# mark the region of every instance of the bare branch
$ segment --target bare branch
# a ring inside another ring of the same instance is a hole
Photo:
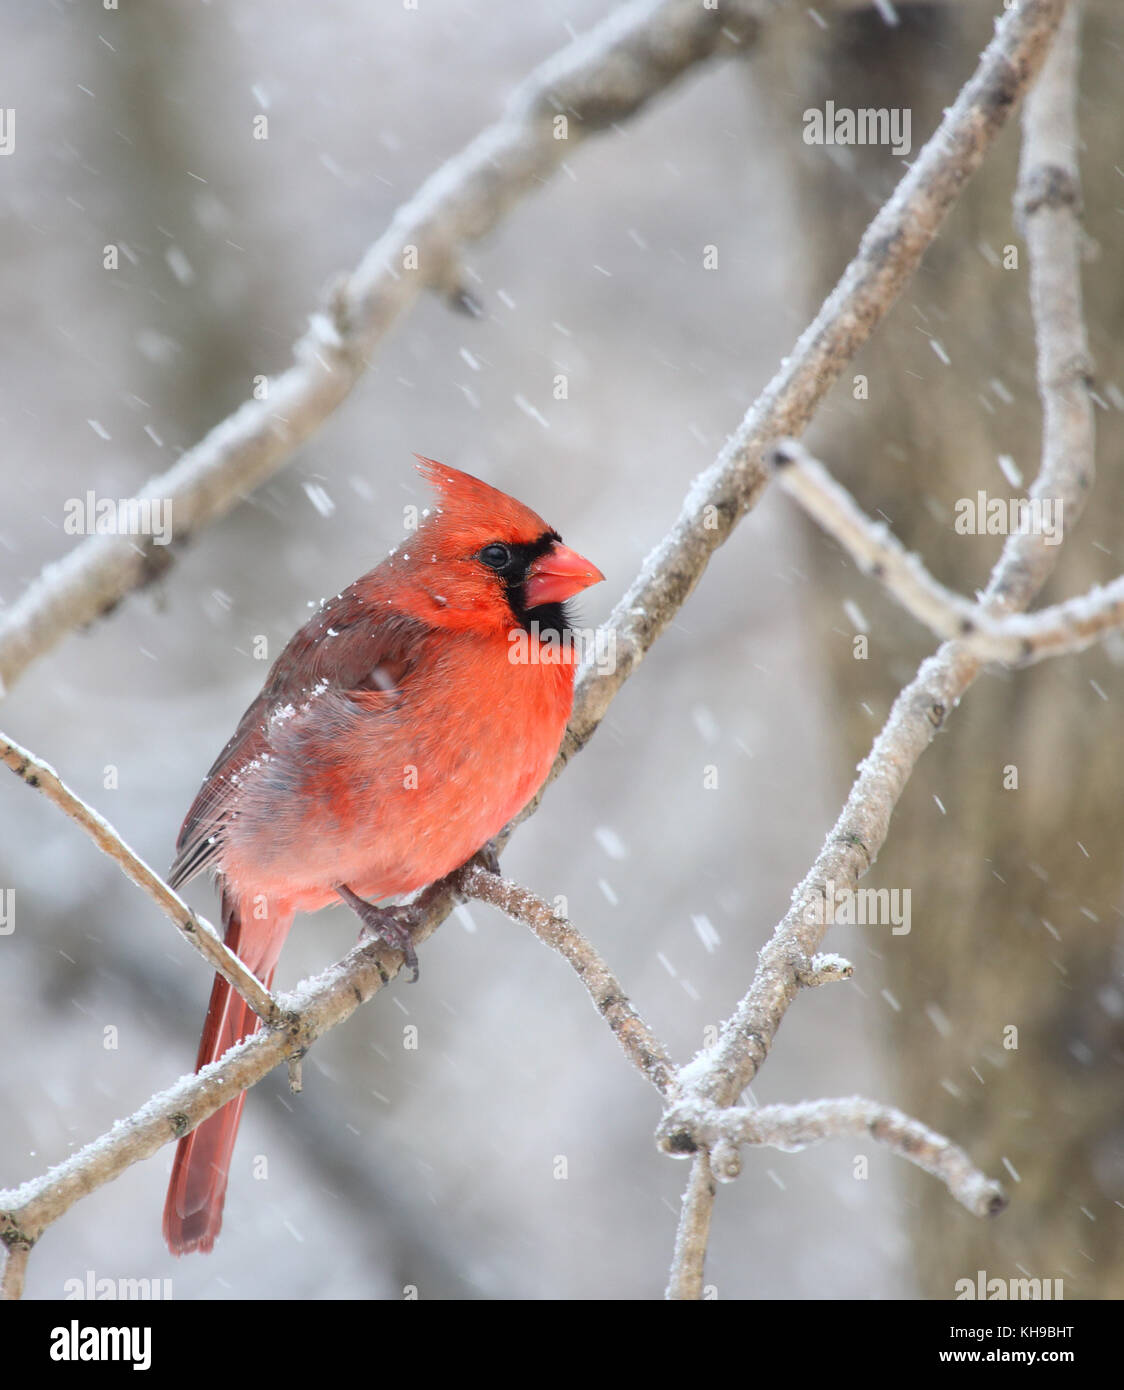
[[[980,632],[967,640],[966,646],[981,660],[999,660],[1011,665],[1028,665],[1049,657],[1075,653],[1085,649],[1110,632],[1124,626],[1124,576],[1119,576],[1108,584],[1029,615],[1015,614],[1002,620],[998,630],[991,634]]]
[[[1010,666],[1025,666],[1049,657],[1081,651],[1111,631],[1124,627],[1124,577],[1031,615],[1012,613],[996,618],[988,607],[969,600],[937,582],[917,556],[906,551],[884,524],[867,517],[845,488],[798,441],[782,441],[771,453],[781,486],[830,534],[840,542],[862,568],[879,580],[903,608],[942,639],[961,638],[964,647],[981,661],[998,661]]]
[[[686,1125],[680,1143],[690,1151],[689,1112],[692,1098],[725,1107],[733,1104],[766,1059],[777,1031],[826,932],[828,916],[822,909],[826,883],[853,887],[874,862],[888,834],[890,818],[917,761],[979,672],[981,662],[955,641],[925,660],[913,681],[898,696],[815,863],[793,895],[793,905],[762,950],[754,980],[709,1053],[693,1063],[688,1097],[678,1106]],[[982,111],[1005,114],[1033,78],[1066,9],[1066,0],[1026,0],[1004,16],[976,71],[907,176],[864,236],[863,246],[918,170],[941,158],[961,120],[978,131]],[[1080,515],[1092,474],[1092,412],[1047,403],[1040,473],[1030,495],[1058,498],[1074,520]],[[1059,373],[1059,344],[1083,340],[1078,260],[1075,254],[1063,258],[1067,273],[1051,294],[1032,294],[1043,396],[1051,403],[1064,391],[1067,405],[1082,379],[1073,371]],[[1033,534],[1010,536],[988,586],[989,611],[1002,612],[1025,608],[1053,568],[1055,549]],[[670,1289],[682,1281],[679,1250],[700,1220],[692,1202],[709,1203],[702,1180],[689,1186],[673,1261]],[[1039,168],[1038,118],[1027,118],[1024,168]],[[1062,56],[1048,63],[1042,82],[1051,88],[1071,80],[1073,68]],[[1044,211],[1041,206],[1025,213],[1032,259],[1049,250],[1041,233],[1030,234],[1029,227]],[[1074,218],[1064,228],[1076,248],[1079,229]],[[696,1171],[710,1165],[704,1149],[694,1159]],[[1053,281],[1049,273],[1032,269],[1032,286],[1038,274]],[[774,436],[797,433],[780,427]]]
[[[299,1067],[299,1060],[319,1035],[344,1021],[401,969],[402,953],[374,943],[356,947],[349,955],[295,992],[276,1001],[275,1019],[267,1028],[229,1049],[220,1059],[153,1098],[136,1113],[44,1175],[13,1190],[0,1192],[0,1239],[11,1249],[33,1245],[43,1231],[82,1197],[192,1129],[282,1062]],[[674,1069],[664,1050],[624,996],[617,981],[594,950],[565,919],[556,918],[548,904],[520,887],[474,866],[428,888],[418,901],[426,914],[414,933],[415,944],[429,936],[463,892],[491,903],[528,926],[571,963],[631,1060],[665,1096],[675,1095]]]
[[[770,460],[777,473],[778,482],[826,532],[839,542],[863,570],[879,580],[906,611],[930,629],[938,638],[950,639],[971,633],[981,617],[976,604],[947,588],[931,575],[918,556],[906,551],[884,522],[875,522],[865,514],[848,491],[796,440],[782,440],[771,453]]]
[[[22,1297],[30,1251],[30,1246],[17,1240],[4,1241],[4,1260],[2,1272],[0,1272],[0,1301],[14,1301]]]
[[[133,1164],[151,1156],[164,1145],[183,1136],[237,1095],[257,1083],[280,1063],[302,1055],[320,1035],[341,1023],[394,977],[402,965],[402,953],[373,943],[357,946],[342,959],[292,993],[278,997],[278,1021],[232,1047],[221,1058],[155,1096],[131,1116],[42,1175],[12,1190],[0,1191],[0,1242],[32,1246],[45,1229],[84,1196],[120,1175]],[[455,901],[452,878],[427,888],[420,901],[429,906],[441,902],[448,911]],[[415,941],[424,940],[434,928],[424,921],[415,933]]]
[[[723,0],[720,10],[693,0],[633,0],[537,68],[514,92],[503,116],[433,174],[396,215],[350,276],[340,278],[328,307],[312,316],[307,332],[293,348],[294,365],[270,380],[265,398],[248,400],[137,494],[141,500],[172,502],[173,542],[181,542],[221,516],[278,469],[348,396],[380,341],[426,288],[442,291],[463,307],[468,297],[460,282],[457,256],[463,246],[488,234],[517,199],[541,186],[582,140],[626,120],[691,68],[713,56],[747,49],[757,37],[757,14],[776,7],[778,0]],[[98,535],[89,537],[44,571],[0,617],[0,693],[11,686],[28,665],[69,633],[107,613],[130,591],[149,582],[172,563],[172,550],[144,538]]]
[[[712,465],[696,479],[673,528],[651,554],[643,570],[614,609],[609,623],[616,635],[617,660],[611,673],[586,670],[576,692],[574,715],[563,745],[562,763],[589,738],[615,694],[696,585],[711,555],[726,539],[741,517],[756,504],[769,478],[762,459],[766,448],[779,438],[799,436],[844,367],[864,345],[918,265],[928,245],[1042,61],[1067,0],[1025,0],[1003,17],[975,72],[886,204],[867,228],[857,252],[835,288]]]
[[[496,907],[513,920],[529,927],[541,941],[559,953],[572,967],[633,1065],[667,1098],[678,1094],[675,1068],[666,1051],[622,991],[622,986],[593,946],[566,918],[556,913],[548,903],[527,889],[473,864],[460,875],[459,886],[466,895]]]
[[[795,1152],[833,1138],[868,1136],[942,1181],[955,1199],[978,1217],[996,1216],[1008,1204],[1001,1185],[980,1172],[962,1149],[917,1120],[894,1108],[858,1096],[752,1108],[702,1109],[691,1127],[695,1142],[710,1151],[712,1172],[721,1181],[730,1181],[740,1173],[739,1146],[764,1146]]]
[[[1095,476],[1095,421],[1090,389],[1093,370],[1084,321],[1081,286],[1082,228],[1076,109],[1080,6],[1072,4],[1040,78],[1028,96],[1022,122],[1023,142],[1015,204],[1028,248],[1031,308],[1035,326],[1038,389],[1043,411],[1043,457],[1039,476],[1030,492],[1031,498],[1057,498],[1070,528],[1082,512]],[[1010,536],[985,596],[999,612],[1024,609],[1052,572],[1060,549],[1036,543],[1037,537]]]
[[[111,825],[64,784],[52,767],[0,733],[0,760],[28,785],[38,790],[83,828],[100,850],[117,863],[128,878],[147,893],[209,964],[223,976],[264,1021],[273,1023],[278,1017],[277,1002],[255,976],[225,944],[210,923],[196,915],[168,885],[129,847]]]
[[[682,1202],[669,1281],[665,1295],[669,1301],[701,1300],[704,1290],[704,1268],[716,1189],[708,1152],[704,1147],[696,1155]]]
[[[767,1054],[777,1028],[799,987],[799,976],[822,942],[829,917],[821,908],[826,883],[853,887],[874,861],[888,833],[890,816],[916,762],[978,673],[981,663],[960,643],[948,643],[923,663],[914,681],[900,693],[855,782],[841,814],[816,861],[794,895],[793,905],[763,950],[754,983],[716,1043],[701,1093],[717,1104],[730,1105],[751,1080]],[[1063,498],[1077,514],[1083,501],[1091,438],[1068,454],[1050,430],[1044,440],[1041,470],[1034,492]],[[1010,536],[995,572],[1005,574],[1003,606],[1025,605],[1033,595],[1032,582],[1043,582],[1049,567],[1034,557],[1037,550],[1053,551],[1039,535]],[[1037,30],[1040,41],[1057,21],[1062,5],[1045,0],[1008,12],[969,87],[977,83],[994,48],[1004,48],[1018,24]],[[1039,343],[1053,337],[1053,323],[1039,321]],[[1016,595],[1016,573],[1025,576]],[[1025,81],[1033,75],[1033,69],[1024,69]]]

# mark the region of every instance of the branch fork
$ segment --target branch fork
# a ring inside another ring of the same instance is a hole
[[[754,1107],[718,1107],[693,1096],[670,1106],[657,1132],[660,1149],[679,1158],[702,1149],[709,1151],[711,1173],[721,1182],[730,1182],[741,1173],[741,1147],[770,1147],[792,1153],[833,1138],[869,1137],[942,1181],[952,1196],[977,1217],[994,1217],[1008,1204],[1002,1186],[982,1173],[958,1146],[900,1110],[861,1097],[853,1097]]]

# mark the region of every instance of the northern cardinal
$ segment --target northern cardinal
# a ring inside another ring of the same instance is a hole
[[[169,881],[177,889],[205,869],[217,872],[227,944],[269,986],[295,912],[314,912],[342,899],[417,969],[406,921],[373,902],[409,894],[462,865],[534,795],[551,768],[572,708],[574,664],[564,601],[605,577],[526,506],[468,474],[419,456],[419,469],[436,490],[439,502],[404,545],[330,601],[291,640],[208,774],[181,828]],[[178,1144],[163,1216],[164,1237],[173,1254],[211,1250],[218,1232],[244,1093],[206,1120]],[[197,1071],[258,1028],[257,1015],[216,975],[196,1063]]]

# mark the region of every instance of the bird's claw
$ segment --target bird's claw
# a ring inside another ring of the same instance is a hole
[[[360,944],[376,940],[403,953],[405,966],[412,972],[411,983],[416,983],[420,974],[418,959],[412,940],[412,932],[419,925],[420,915],[414,907],[405,907],[396,909],[382,908],[368,902],[352,892],[346,885],[341,884],[336,887],[337,894],[357,913],[363,923],[359,936]]]
[[[498,853],[489,841],[468,861],[470,865],[476,864],[487,871],[497,876],[501,876],[501,871]]]

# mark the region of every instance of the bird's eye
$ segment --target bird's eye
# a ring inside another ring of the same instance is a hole
[[[479,553],[479,558],[486,565],[498,571],[504,569],[509,563],[511,556],[507,546],[499,543],[495,543],[485,546]]]

